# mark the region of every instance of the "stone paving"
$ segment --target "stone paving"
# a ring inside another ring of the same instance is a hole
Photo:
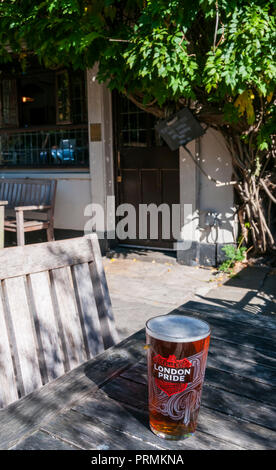
[[[221,276],[217,274],[216,269],[201,267],[193,267],[180,265],[166,257],[162,260],[147,260],[141,259],[137,256],[130,259],[112,258],[103,258],[104,265],[114,313],[117,329],[121,339],[144,327],[146,320],[154,316],[167,313],[191,300],[199,301],[225,308],[230,307],[251,312],[253,314],[276,314],[276,270],[272,268],[251,267],[243,269],[236,277],[222,281]]]

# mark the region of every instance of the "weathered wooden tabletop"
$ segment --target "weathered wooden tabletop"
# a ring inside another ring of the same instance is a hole
[[[256,316],[250,313],[238,313],[230,309],[225,310],[201,304],[201,310],[197,312],[181,309],[182,313],[195,315],[209,322],[212,332],[198,425],[195,435],[183,441],[167,441],[159,438],[151,432],[148,425],[146,359],[144,331],[140,331],[104,353],[37,391],[16,402],[0,412],[0,449],[47,449],[58,450],[127,449],[144,450],[173,449],[177,450],[196,449],[274,449],[276,441],[275,389],[276,377],[276,350],[275,346],[276,322],[272,317]]]

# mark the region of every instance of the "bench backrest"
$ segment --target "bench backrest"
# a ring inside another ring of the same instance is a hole
[[[98,354],[118,341],[98,240],[96,233],[85,237],[9,248],[0,251],[0,407],[4,407]]]
[[[54,205],[56,190],[56,180],[52,179],[44,179],[22,178],[18,179],[0,178],[0,200],[5,200],[9,202],[7,208],[12,208],[21,206],[42,205]]]

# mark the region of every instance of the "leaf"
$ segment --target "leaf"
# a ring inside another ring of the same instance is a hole
[[[239,115],[242,116],[246,113],[247,117],[248,124],[250,124],[254,123],[255,119],[255,114],[253,104],[252,102],[255,97],[252,91],[253,90],[247,90],[238,96],[239,97],[235,100],[234,105],[237,109],[238,108]]]
[[[270,103],[272,99],[273,95],[273,91],[269,93],[267,97],[267,102]]]

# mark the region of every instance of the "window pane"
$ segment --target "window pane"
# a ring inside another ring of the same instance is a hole
[[[156,117],[140,109],[132,102],[122,95],[120,98],[120,111],[119,115],[121,134],[121,145],[127,147],[150,147],[164,145],[164,142],[159,138],[154,129],[157,121]]]
[[[72,122],[77,124],[87,122],[87,107],[86,88],[85,77],[82,71],[76,72],[71,72],[71,87],[72,91],[71,96],[71,112]]]
[[[2,79],[2,106],[1,127],[16,127],[18,124],[18,115],[17,92],[17,86],[16,79]]]
[[[57,74],[57,122],[61,123],[62,122],[70,122],[70,96],[69,79],[69,75],[68,71],[64,71]]]
[[[20,78],[19,83],[19,97],[21,109],[20,123],[20,127],[30,127],[56,123],[55,75],[54,72],[48,71],[42,71],[40,72],[36,71],[29,74],[28,73]]]
[[[9,167],[16,166],[29,166],[33,167],[54,166],[81,166],[88,167],[88,130],[86,126],[82,128],[58,129],[52,129],[40,131],[9,133],[0,132],[0,165]]]

